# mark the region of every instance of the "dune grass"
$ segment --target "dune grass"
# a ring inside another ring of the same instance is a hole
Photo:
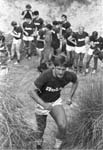
[[[98,150],[103,149],[103,83],[102,79],[96,78],[92,83],[91,79],[90,82],[86,83],[84,89],[80,92],[83,94],[79,95],[79,108],[76,113],[76,119],[72,119],[72,121],[68,126],[68,131],[66,140],[64,143],[63,148],[74,149],[76,149],[74,148],[81,150],[79,149],[85,150],[89,149]]]

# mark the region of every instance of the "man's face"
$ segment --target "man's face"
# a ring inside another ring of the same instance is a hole
[[[81,35],[84,31],[84,27],[79,27],[79,32]]]
[[[61,19],[64,23],[66,20],[66,18],[62,16]]]
[[[56,77],[61,78],[63,77],[66,70],[66,67],[62,66],[57,66],[56,65],[55,70]]]

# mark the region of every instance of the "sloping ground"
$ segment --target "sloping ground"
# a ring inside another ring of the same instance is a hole
[[[30,98],[27,91],[33,88],[33,82],[38,75],[38,73],[36,69],[36,67],[38,63],[38,59],[35,55],[31,60],[28,60],[24,59],[21,63],[21,64],[17,66],[15,65],[11,62],[9,65],[9,72],[3,77],[2,75],[2,79],[0,82],[0,94],[4,94],[2,96],[6,97],[6,94],[9,92],[12,97],[14,97],[16,101],[20,101],[22,105],[22,114],[23,118],[30,128],[34,129],[35,132],[36,128],[36,123],[34,111],[35,109],[35,102],[31,99]],[[79,111],[79,106],[78,108],[79,102],[79,98],[82,92],[82,89],[84,89],[86,83],[91,81],[91,85],[92,84],[96,77],[96,75],[92,76],[90,73],[88,76],[84,77],[79,75],[79,85],[78,89],[74,98],[74,105],[70,106],[70,107],[65,105],[66,113],[68,117],[68,123],[70,123],[71,119],[75,119],[77,116],[77,111]],[[44,137],[44,149],[52,149],[52,147],[54,143],[54,134],[56,130],[56,126],[52,118],[49,115],[48,120],[48,122]],[[68,98],[69,91],[70,87],[70,85],[63,90],[62,95],[63,99],[67,100]],[[97,74],[98,78],[101,78],[101,73],[99,73]],[[12,102],[12,99],[11,100]]]

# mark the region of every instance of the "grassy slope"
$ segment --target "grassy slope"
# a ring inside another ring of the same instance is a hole
[[[0,89],[0,90],[5,91],[6,87],[8,89],[11,94],[12,95],[21,101],[22,101],[23,107],[22,106],[22,111],[24,119],[29,125],[31,127],[34,129],[36,129],[35,115],[34,114],[35,104],[29,97],[27,93],[33,86],[33,82],[38,74],[36,70],[37,62],[37,57],[35,60],[33,56],[32,60],[28,61],[29,60],[23,60],[20,66],[15,66],[11,63],[9,66],[9,72],[5,80],[1,82],[0,83],[2,83]],[[101,78],[102,72],[101,68],[100,70],[99,68],[99,73],[96,75],[92,75],[90,74],[85,77],[79,75],[78,77],[79,79],[79,85],[78,89],[74,98],[74,101],[79,104],[79,98],[82,93],[82,90],[85,89],[85,85],[90,82],[93,83],[96,78]],[[54,132],[51,132],[56,130],[56,126],[54,122],[50,116],[48,118],[48,124],[45,133],[44,137],[45,139],[45,148],[51,149],[51,145],[53,145],[54,140],[53,136]],[[68,115],[68,120],[70,124],[70,120],[75,118],[79,116],[76,116],[77,112],[80,109],[76,106],[71,107],[65,106],[67,117]],[[62,95],[63,99],[67,99],[68,97],[69,90],[70,85],[63,90]]]

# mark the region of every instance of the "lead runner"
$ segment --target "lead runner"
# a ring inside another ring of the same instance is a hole
[[[64,108],[63,107],[61,96],[60,94],[62,89],[69,83],[72,82],[72,85],[71,90],[69,95],[68,93],[68,101],[66,102],[68,105],[72,104],[72,99],[78,86],[78,82],[77,75],[73,72],[67,71],[66,68],[66,60],[65,56],[61,54],[62,55],[55,56],[53,60],[54,67],[52,69],[48,69],[39,75],[39,76],[34,82],[34,88],[33,90],[28,92],[30,96],[37,104],[35,111],[38,129],[37,149],[41,149],[42,148],[43,138],[44,131],[46,127],[46,120],[49,113],[52,116],[56,123],[58,127],[59,131],[56,137],[56,142],[54,148],[58,148],[60,147],[62,143],[62,139],[64,139],[66,134],[67,124],[67,119]]]

